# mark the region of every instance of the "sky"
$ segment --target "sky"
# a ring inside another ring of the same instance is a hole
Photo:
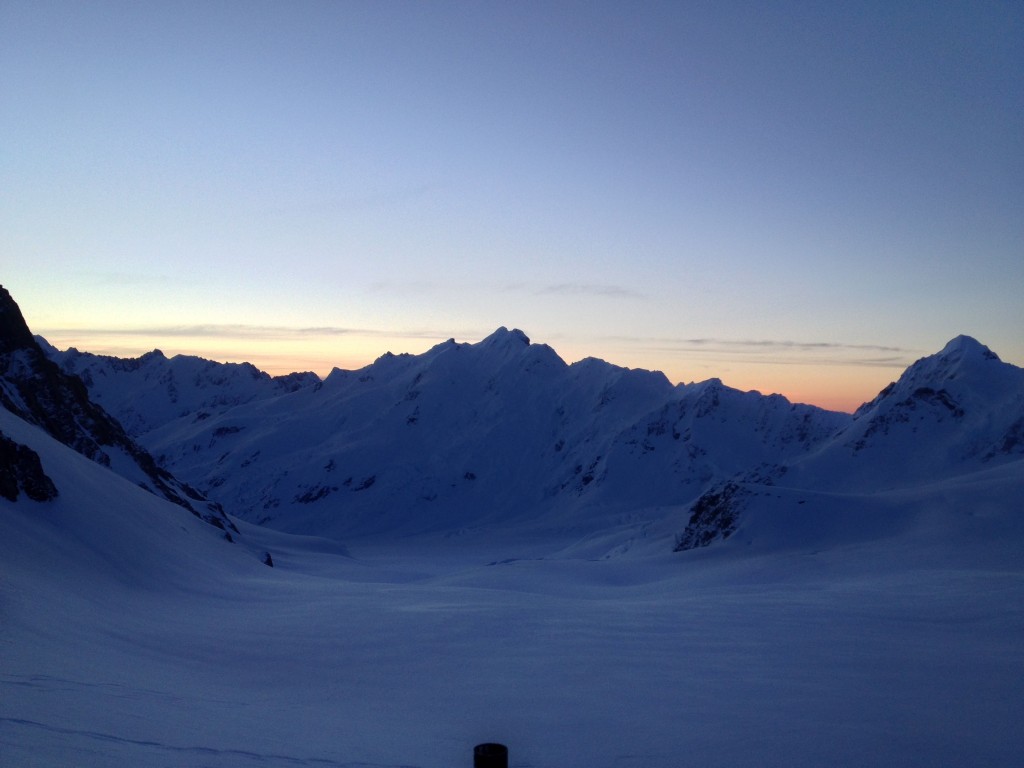
[[[1024,366],[1024,5],[1019,2],[573,2],[382,2],[220,0],[160,2],[0,0],[0,280],[18,302],[31,328],[58,347],[134,357],[154,348],[226,361],[250,361],[271,373],[363,367],[385,351],[418,353],[443,340],[478,341],[500,326],[521,329],[571,362],[592,355],[623,366],[662,370],[675,383],[719,377],[727,384],[846,411],[870,399],[909,364],[962,333],[976,337],[1009,362]]]

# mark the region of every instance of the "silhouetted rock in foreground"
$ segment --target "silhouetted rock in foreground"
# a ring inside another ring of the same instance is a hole
[[[22,491],[31,500],[40,502],[52,500],[58,496],[58,491],[51,479],[44,472],[38,455],[28,447],[16,442],[0,432],[0,496],[10,501],[16,501]]]

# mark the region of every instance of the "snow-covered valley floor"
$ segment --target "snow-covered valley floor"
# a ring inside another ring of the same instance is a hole
[[[19,548],[0,572],[0,764],[8,766],[415,766],[433,768],[472,765],[472,745],[488,740],[506,743],[512,766],[618,768],[708,766],[1009,766],[1024,761],[1024,571],[965,552],[961,560],[905,559],[899,543],[745,557],[709,551],[672,555],[657,547],[602,561],[546,556],[544,544],[426,539],[353,542],[347,554],[266,532],[277,566],[208,563],[194,572],[170,565],[141,580],[48,569],[54,553],[40,551],[38,521],[28,521]]]

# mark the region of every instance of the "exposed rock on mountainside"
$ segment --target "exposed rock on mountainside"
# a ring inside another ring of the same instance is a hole
[[[230,538],[229,530],[238,532],[219,504],[210,501],[189,485],[182,483],[155,462],[150,454],[127,435],[118,421],[90,400],[87,388],[80,379],[63,371],[47,357],[28,329],[20,310],[8,292],[0,285],[0,405],[30,424],[36,425],[60,442],[98,463],[111,468],[153,493],[175,503],[220,529]]]
[[[735,483],[730,481],[703,494],[691,507],[691,515],[686,528],[677,538],[675,552],[707,546],[717,539],[727,539],[735,531],[743,505],[743,497],[750,493]]]
[[[0,496],[10,501],[16,501],[22,492],[32,501],[48,501],[57,497],[59,493],[53,482],[44,472],[38,454],[28,447],[16,442],[0,432]]]

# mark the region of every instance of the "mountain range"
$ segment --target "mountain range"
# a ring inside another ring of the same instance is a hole
[[[420,355],[385,355],[361,370],[271,377],[252,367],[160,353],[129,360],[55,348],[31,333],[12,297],[0,288],[0,761],[14,765],[273,766],[313,764],[352,768],[466,765],[473,743],[503,741],[521,767],[677,768],[681,755],[700,765],[1012,765],[1024,759],[1018,734],[1024,703],[1024,573],[1024,373],[973,339],[961,336],[920,361],[853,414],[836,413],[707,381],[673,386],[663,375],[589,359],[568,365],[551,348],[503,327],[476,344],[447,341]]]
[[[631,535],[654,528],[682,549],[726,539],[743,525],[739,510],[757,508],[748,499],[771,488],[806,494],[855,494],[867,504],[880,493],[916,488],[1009,465],[1008,478],[1024,475],[1024,372],[965,335],[910,366],[900,378],[851,415],[790,402],[781,396],[737,391],[716,379],[673,386],[661,373],[623,368],[592,358],[568,365],[548,345],[532,343],[522,331],[501,328],[478,343],[444,342],[419,355],[387,353],[359,371],[333,370],[323,381],[310,372],[273,378],[248,364],[223,364],[183,355],[167,358],[159,349],[133,360],[55,349],[39,337],[34,342],[68,381],[81,380],[90,399],[121,423],[159,465],[236,518],[285,532],[345,539],[352,536],[468,532],[498,527],[585,537],[625,526]],[[27,329],[18,328],[22,345],[28,344]]]

